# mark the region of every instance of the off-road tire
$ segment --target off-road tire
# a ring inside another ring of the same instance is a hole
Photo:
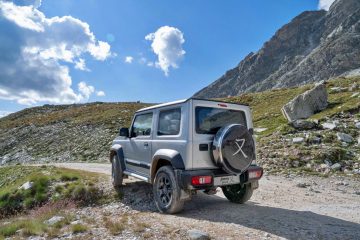
[[[176,180],[175,174],[171,166],[162,166],[157,172],[154,181],[153,186],[153,190],[154,200],[157,207],[160,212],[170,214],[178,213],[182,210],[184,205],[184,201],[180,199],[181,194],[181,190]]]
[[[242,204],[248,201],[251,197],[253,193],[253,189],[252,189],[250,184],[246,184],[240,185],[242,184],[238,184],[234,185],[223,186],[222,189],[222,190],[226,198],[231,202],[235,203]]]
[[[121,187],[123,179],[123,171],[121,167],[120,160],[119,160],[117,155],[115,153],[114,156],[112,158],[112,183],[115,189],[117,190]]]

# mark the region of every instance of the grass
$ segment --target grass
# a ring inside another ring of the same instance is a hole
[[[111,103],[93,102],[95,103],[84,104],[62,105],[46,105],[39,107],[31,108],[23,110],[0,119],[0,129],[12,128],[20,126],[29,126],[27,125],[44,126],[60,122],[65,122],[69,125],[79,125],[83,124],[96,125],[101,124],[113,127],[116,122],[116,127],[120,124],[124,126],[129,125],[134,112],[138,109],[149,106],[151,104],[130,102],[118,103]]]
[[[88,229],[89,228],[85,225],[81,224],[75,224],[71,226],[72,232],[73,233],[75,234],[80,233],[86,232]]]
[[[41,206],[47,202],[55,202],[61,200],[67,200],[75,202],[79,205],[86,205],[96,203],[103,195],[101,190],[97,188],[94,182],[97,182],[100,177],[98,174],[66,169],[57,168],[50,166],[39,167],[27,166],[15,166],[11,167],[4,167],[0,168],[1,183],[0,194],[0,217],[10,216]],[[24,182],[30,182],[34,185],[28,190],[18,189]]]
[[[282,89],[271,90],[257,93],[247,93],[239,96],[226,98],[221,100],[237,103],[244,103],[250,105],[253,115],[253,120],[255,127],[267,128],[268,129],[259,135],[268,135],[277,130],[282,130],[285,132],[292,129],[287,128],[287,121],[283,116],[281,112],[281,107],[298,95],[310,89],[315,85],[309,84],[304,86]],[[310,118],[320,120],[343,111],[349,111],[358,110],[360,107],[360,103],[359,98],[353,98],[349,97],[355,92],[348,91],[340,92],[334,92],[329,89],[333,87],[349,87],[351,84],[356,83],[360,85],[360,77],[354,77],[350,78],[340,78],[331,80],[327,83],[328,95],[328,100],[329,104],[328,108]]]
[[[128,225],[128,217],[125,213],[125,215],[123,215],[118,219],[112,219],[109,217],[104,217],[103,219],[104,225],[112,235],[118,235],[122,233],[126,228]]]

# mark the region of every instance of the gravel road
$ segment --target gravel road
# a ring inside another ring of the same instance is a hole
[[[124,198],[121,203],[114,203],[106,208],[116,212],[121,206],[141,213],[143,220],[155,224],[159,222],[166,225],[175,232],[185,232],[189,229],[198,229],[208,233],[213,239],[360,239],[360,181],[351,178],[337,177],[322,178],[318,177],[300,177],[264,176],[260,182],[260,186],[249,202],[243,205],[239,205],[228,202],[220,190],[216,195],[208,195],[200,193],[193,197],[192,201],[187,202],[183,212],[176,215],[166,215],[157,213],[152,200],[151,185],[131,178],[125,180],[123,190]],[[72,163],[61,163],[56,166],[106,174],[110,174],[110,164]]]

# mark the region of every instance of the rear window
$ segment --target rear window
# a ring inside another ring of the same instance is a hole
[[[201,134],[215,134],[222,127],[228,124],[241,124],[247,127],[245,114],[243,111],[226,109],[206,107],[196,107],[195,109],[196,133]]]
[[[177,109],[166,110],[164,111],[160,111],[159,117],[158,130],[158,135],[175,135],[179,134],[180,130],[181,113],[181,109],[177,107]]]

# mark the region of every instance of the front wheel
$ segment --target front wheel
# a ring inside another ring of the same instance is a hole
[[[120,162],[116,154],[112,157],[112,183],[115,189],[117,189],[122,185],[123,177],[123,173]]]
[[[242,204],[246,202],[251,198],[253,191],[250,184],[246,184],[240,185],[242,184],[238,184],[234,185],[223,186],[222,189],[222,190],[226,198],[231,202]]]
[[[153,191],[155,203],[159,211],[163,213],[173,214],[181,211],[184,205],[184,201],[180,200],[181,190],[176,180],[174,172],[171,166],[163,166],[157,171],[153,185]]]

